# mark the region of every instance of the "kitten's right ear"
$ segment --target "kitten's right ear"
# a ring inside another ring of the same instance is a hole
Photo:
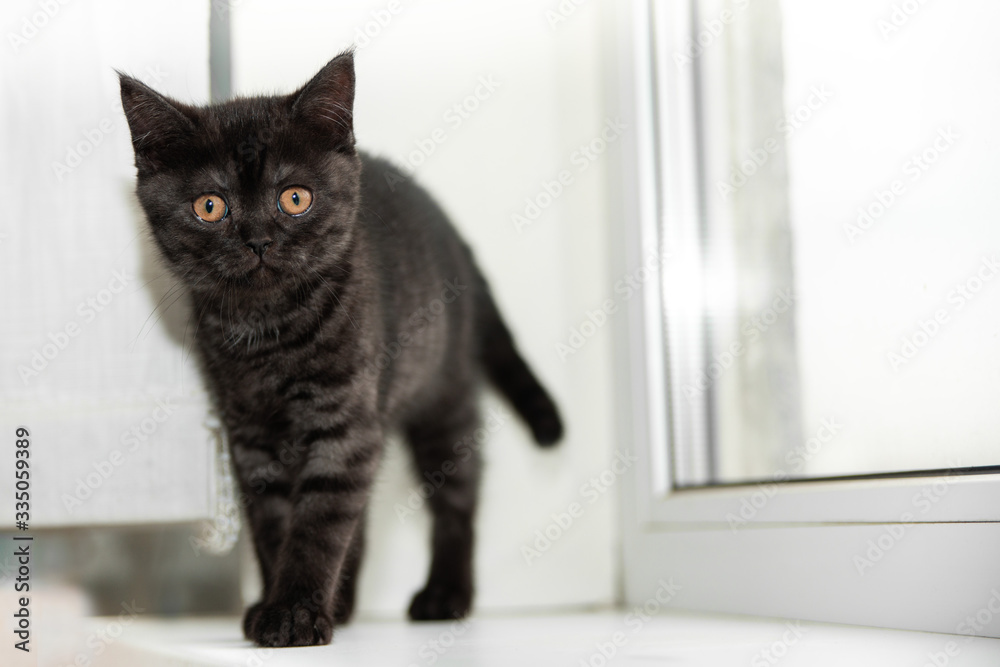
[[[137,168],[141,171],[154,171],[158,169],[184,146],[186,141],[195,131],[196,111],[192,108],[169,99],[134,78],[119,72],[122,106],[129,124]]]

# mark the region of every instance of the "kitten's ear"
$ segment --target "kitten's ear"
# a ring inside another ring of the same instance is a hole
[[[186,141],[195,131],[196,109],[173,101],[150,88],[136,79],[119,72],[122,105],[130,128],[137,168],[141,171],[155,171],[186,145]]]
[[[299,91],[291,96],[292,104],[292,118],[296,121],[306,124],[316,130],[317,135],[327,141],[330,149],[350,153],[354,151],[353,108],[355,88],[355,76],[353,51],[346,51],[333,59]]]

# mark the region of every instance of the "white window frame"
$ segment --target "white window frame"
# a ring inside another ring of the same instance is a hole
[[[669,387],[678,387],[701,368],[704,355],[696,334],[681,329],[695,325],[692,321],[675,322],[664,332],[662,276],[646,281],[640,298],[634,298],[616,333],[619,344],[621,437],[639,456],[622,494],[625,600],[636,605],[651,598],[663,580],[672,579],[681,588],[671,605],[687,609],[783,617],[1000,638],[1000,474],[942,474],[691,488],[673,487],[670,433],[688,443],[687,451],[700,452],[705,438],[694,426],[704,415],[691,413],[691,403],[672,401]],[[692,232],[698,215],[693,74],[663,57],[687,42],[693,24],[690,3],[685,1],[628,0],[613,8],[621,88],[611,94],[631,130],[623,144],[620,206],[626,220],[624,246],[615,258],[616,275],[630,272],[654,252]],[[673,255],[661,267],[663,272],[691,271],[684,258]],[[681,350],[668,366],[664,341],[669,334],[671,350]],[[941,498],[927,509],[925,493]],[[666,240],[661,233],[660,215],[667,219]],[[658,25],[652,22],[654,3]]]

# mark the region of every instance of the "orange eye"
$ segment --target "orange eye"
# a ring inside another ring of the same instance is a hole
[[[203,221],[212,223],[221,221],[228,213],[228,208],[224,199],[220,196],[216,194],[203,194],[196,199],[193,203],[193,210],[195,215]]]
[[[310,208],[312,201],[312,194],[308,189],[297,186],[293,186],[285,189],[280,195],[278,202],[280,210],[289,215],[294,216],[301,214]]]

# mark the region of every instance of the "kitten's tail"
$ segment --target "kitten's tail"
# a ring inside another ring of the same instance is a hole
[[[537,444],[544,446],[551,446],[558,442],[563,434],[563,424],[554,401],[542,386],[518,351],[512,336],[502,318],[485,281],[480,276],[479,305],[479,326],[481,349],[481,360],[492,382],[509,401],[531,429]]]

